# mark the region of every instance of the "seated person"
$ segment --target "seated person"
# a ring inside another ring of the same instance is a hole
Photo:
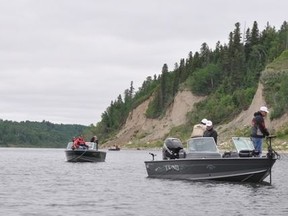
[[[81,149],[85,148],[83,149],[87,148],[88,149],[89,147],[85,142],[84,138],[80,136],[81,137],[76,137],[78,138],[72,139],[74,140],[72,148],[74,151],[74,149],[83,148]]]

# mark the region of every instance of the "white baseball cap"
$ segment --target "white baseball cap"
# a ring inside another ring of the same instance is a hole
[[[208,127],[213,125],[212,121],[208,120],[207,119],[206,126],[208,126]]]
[[[261,111],[268,113],[269,113],[268,108],[265,106],[261,106],[260,108],[260,112]]]
[[[201,123],[205,124],[206,126],[207,120],[206,118],[205,118],[201,120]]]

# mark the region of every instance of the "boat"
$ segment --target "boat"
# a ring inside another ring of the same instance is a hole
[[[176,138],[167,138],[164,142],[162,150],[162,160],[154,160],[155,154],[151,153],[152,157],[152,161],[144,161],[149,178],[173,179],[182,180],[212,180],[238,182],[252,182],[256,183],[263,182],[266,177],[270,175],[270,185],[272,181],[271,174],[272,168],[275,162],[280,156],[272,149],[271,142],[272,136],[270,136],[270,144],[268,147],[267,155],[261,156],[255,150],[252,142],[249,137],[233,137],[232,142],[234,146],[233,150],[228,152],[221,154],[213,138],[211,137],[204,137],[192,138],[187,141],[187,148],[185,151],[180,140]]]
[[[120,151],[120,147],[119,147],[116,145],[115,145],[107,150],[112,151]]]
[[[75,149],[75,145],[73,142],[69,142],[65,150],[66,158],[68,162],[104,162],[106,157],[106,152],[104,151],[100,151],[99,152],[97,143],[93,142],[86,142],[76,148]]]

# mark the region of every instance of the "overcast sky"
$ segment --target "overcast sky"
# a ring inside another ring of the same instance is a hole
[[[16,121],[49,121],[54,123],[90,125],[95,124],[101,120],[101,115],[111,103],[130,86],[130,81],[134,82],[135,91],[139,88],[147,77],[160,74],[163,66],[166,62],[169,70],[173,70],[175,62],[179,63],[181,58],[187,58],[189,52],[199,51],[202,43],[206,42],[211,49],[215,48],[216,42],[227,43],[229,33],[234,30],[236,21],[240,23],[242,29],[252,26],[254,21],[258,22],[259,30],[263,30],[268,22],[278,30],[287,18],[288,0],[245,0],[241,1],[225,0],[132,0],[0,0],[0,119]]]

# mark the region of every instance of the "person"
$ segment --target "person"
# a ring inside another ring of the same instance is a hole
[[[73,143],[72,150],[78,149],[81,148],[88,149],[89,147],[86,143],[83,137],[81,136],[80,136],[76,138],[73,138]]]
[[[259,110],[260,111],[255,112],[252,120],[251,135],[251,139],[253,143],[255,150],[258,154],[258,157],[261,157],[262,153],[262,147],[263,139],[265,136],[269,136],[269,132],[265,125],[265,123],[264,119],[267,115],[269,112],[267,107],[265,106],[261,106]]]
[[[94,143],[98,144],[98,140],[97,136],[93,136],[90,141],[90,142],[94,142]]]
[[[213,137],[215,141],[216,145],[217,143],[217,139],[218,135],[217,131],[213,128],[213,124],[212,121],[208,120],[207,119],[206,125],[206,129],[203,135],[203,137]]]
[[[73,137],[72,141],[73,141],[72,151],[73,150],[78,149],[80,146],[81,141],[80,137]]]
[[[94,142],[96,146],[96,150],[98,150],[98,140],[97,136],[93,136],[90,141],[90,142]]]
[[[204,132],[206,129],[206,125],[207,119],[205,118],[203,119],[202,119],[200,123],[193,126],[193,130],[191,136],[191,138],[200,137],[202,137],[204,133]]]

